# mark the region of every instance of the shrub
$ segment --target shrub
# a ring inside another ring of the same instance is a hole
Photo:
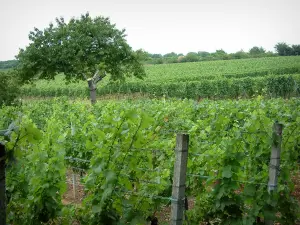
[[[19,89],[20,83],[15,72],[13,71],[8,71],[6,72],[0,72],[0,106],[4,104],[7,105],[8,105],[12,104],[18,95],[19,93]]]

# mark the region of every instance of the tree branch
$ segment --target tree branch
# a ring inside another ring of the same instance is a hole
[[[98,76],[99,78],[98,73],[99,75],[99,70],[97,70],[94,75],[93,78],[94,81]]]
[[[104,71],[103,74],[104,75],[100,76],[98,74],[99,70],[98,72],[98,69],[94,76],[93,78],[93,80],[95,84],[102,80],[105,76],[106,78],[106,74]],[[97,76],[95,76],[96,75],[97,73]]]

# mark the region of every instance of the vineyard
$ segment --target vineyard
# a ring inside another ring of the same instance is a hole
[[[145,224],[157,216],[160,224],[170,224],[158,216],[171,205],[182,200],[173,198],[172,189],[176,142],[176,134],[183,133],[189,135],[188,156],[186,176],[186,198],[193,203],[193,207],[185,208],[184,224],[260,224],[264,221],[275,221],[284,224],[295,224],[299,215],[298,202],[291,196],[294,190],[293,177],[297,174],[300,145],[300,102],[299,98],[281,99],[270,99],[259,96],[250,100],[204,100],[198,103],[192,100],[151,100],[103,101],[91,106],[81,102],[71,102],[66,98],[30,102],[18,107],[2,107],[0,113],[0,128],[12,127],[10,135],[3,139],[7,152],[7,221],[12,224]],[[83,200],[78,204],[61,204],[67,189],[67,176],[69,172],[78,174],[84,191]],[[275,168],[278,175],[278,185],[275,191],[268,192],[271,146],[281,144],[280,167]],[[283,124],[282,141],[278,142],[273,135],[273,123]],[[274,70],[280,71],[279,65],[285,67],[284,62],[289,63],[300,58],[289,58],[288,62],[282,59],[281,65],[277,62]],[[275,79],[283,79],[294,76],[279,75],[279,71]],[[235,61],[240,69],[244,61]],[[162,65],[167,69],[178,65]],[[187,64],[182,66],[198,66],[198,64]],[[265,79],[264,77],[242,79]],[[222,79],[216,78],[217,82]]]
[[[108,77],[101,81],[97,91],[98,96],[116,94],[128,94],[137,93],[148,96],[162,96],[182,98],[205,98],[216,99],[239,98],[248,98],[260,95],[268,97],[285,97],[299,96],[300,92],[300,56],[292,56],[288,57],[260,58],[237,60],[230,60],[177,64],[170,64],[146,66],[146,72],[147,76],[143,81],[136,78],[127,78],[125,82],[111,82]],[[65,84],[63,74],[55,80],[51,81],[38,81],[33,84],[28,84],[22,87],[21,95],[25,97],[52,97],[67,96],[73,98],[86,98],[90,95],[86,82]]]
[[[280,3],[253,3],[245,4],[235,1],[233,5],[214,2],[170,3],[151,2],[144,4],[128,4],[112,1],[85,1],[76,6],[77,2],[71,2],[73,10],[46,21],[58,8],[51,4],[3,4],[8,7],[6,20],[14,9],[24,20],[19,20],[8,33],[13,37],[4,49],[1,58],[11,57],[14,53],[15,60],[0,61],[0,225],[237,225],[300,225],[300,44],[283,42],[283,38],[291,40],[289,32],[295,31],[293,21],[287,17],[298,15],[291,3],[286,8]],[[163,44],[163,34],[172,38],[174,51],[182,51],[186,54],[169,52],[172,43]],[[256,44],[264,44],[254,32],[259,32],[265,35],[267,50]],[[210,51],[187,52],[193,44],[192,38],[199,49],[203,47]],[[233,36],[218,44],[217,32]],[[237,44],[243,44],[243,49],[234,53],[226,53],[219,44],[231,51],[237,48]],[[92,10],[76,16],[69,14],[88,7]],[[24,41],[24,32],[29,26],[34,28],[28,33],[28,40]],[[151,53],[138,48],[142,43],[146,49],[167,54]],[[71,4],[60,2],[59,9],[68,8]],[[278,14],[289,22],[278,24]],[[198,31],[189,32],[193,27],[190,22],[198,25]],[[178,35],[178,31],[189,37],[188,41]],[[281,34],[279,38],[272,34],[274,30]],[[236,33],[240,41],[232,42]],[[181,16],[175,14],[181,8]],[[111,21],[123,21],[119,25]],[[273,42],[275,52],[270,51]],[[104,11],[107,16],[98,13]],[[190,26],[184,26],[188,20]],[[134,40],[140,40],[132,46]],[[35,13],[42,13],[43,18]],[[133,20],[137,16],[140,21]]]

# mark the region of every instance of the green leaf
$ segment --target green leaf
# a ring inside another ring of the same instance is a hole
[[[223,166],[222,177],[228,178],[231,178],[232,176],[231,166],[225,166],[224,168]]]
[[[125,116],[127,116],[125,117],[133,121],[137,121],[136,120],[138,117],[138,115],[136,111],[134,110],[129,110],[126,114]]]
[[[256,190],[256,189],[255,185],[247,185],[244,189],[244,194],[248,196],[255,196]]]
[[[105,175],[106,175],[106,181],[109,183],[115,181],[117,177],[116,178],[116,173],[113,171],[107,171]]]
[[[92,212],[95,213],[100,213],[102,209],[103,208],[99,205],[93,205],[92,208]]]
[[[221,186],[218,190],[217,199],[220,199],[224,196],[225,192],[224,186]]]
[[[102,171],[102,165],[99,165],[95,167],[94,166],[93,170],[96,174],[100,174]]]
[[[90,150],[94,148],[94,146],[95,146],[93,142],[89,140],[86,140],[86,148]]]
[[[120,180],[120,183],[123,183],[125,185],[126,189],[131,190],[132,190],[132,184],[129,180],[124,178],[125,179]]]
[[[144,129],[150,126],[153,122],[153,118],[148,115],[145,113],[142,114],[141,129]]]

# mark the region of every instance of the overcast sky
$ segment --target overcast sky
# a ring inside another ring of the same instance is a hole
[[[274,45],[278,42],[286,42],[290,44],[300,44],[300,0],[294,0],[175,0],[152,0],[148,1],[138,0],[79,0],[0,0],[0,60],[12,60],[19,50],[29,44],[28,34],[35,27],[40,29],[44,28],[57,17],[63,16],[67,21],[72,17],[77,17],[87,12],[92,16],[102,15],[110,17],[111,21],[116,24],[119,29],[126,28],[128,43],[135,49],[141,48],[152,53],[160,53],[164,54],[172,51],[185,54],[190,51],[207,51],[212,52],[221,48],[227,52],[235,52],[242,49],[246,51],[253,46],[262,46],[268,50],[274,51]]]

